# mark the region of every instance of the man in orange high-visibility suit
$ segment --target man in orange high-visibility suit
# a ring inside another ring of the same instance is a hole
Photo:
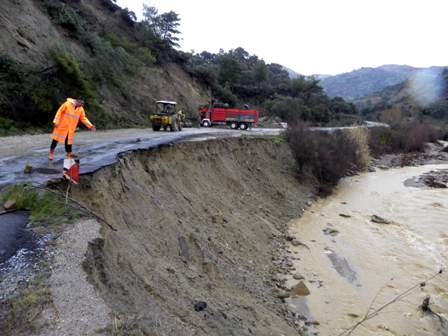
[[[66,157],[70,158],[74,157],[72,150],[73,139],[77,125],[79,120],[88,128],[93,131],[97,131],[95,127],[87,118],[83,107],[84,103],[83,100],[68,98],[65,103],[60,106],[53,121],[55,127],[52,134],[52,141],[48,157],[49,161],[54,159],[54,151],[58,142],[65,142]]]

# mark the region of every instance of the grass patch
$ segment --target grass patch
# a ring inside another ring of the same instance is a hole
[[[39,193],[35,190],[24,184],[19,184],[11,186],[7,189],[3,196],[3,201],[14,200],[16,203],[16,208],[19,210],[28,210],[32,212],[30,218],[33,224],[38,225],[56,225],[62,223],[70,223],[80,218],[81,214],[78,210],[74,209],[69,205],[66,206],[64,201],[61,196],[48,192],[43,192]]]
[[[26,287],[20,290],[18,295],[1,302],[0,309],[0,330],[2,330],[2,335],[9,336],[27,334],[38,331],[42,325],[40,324],[39,319],[41,313],[48,305],[52,303],[51,292],[46,286],[45,279],[47,278],[43,275],[38,275],[30,280]]]
[[[274,144],[279,145],[283,144],[286,140],[284,134],[279,134],[275,136],[273,142],[274,140]]]

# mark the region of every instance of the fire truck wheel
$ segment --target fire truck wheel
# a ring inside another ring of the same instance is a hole
[[[203,127],[210,127],[210,123],[208,121],[204,121],[202,124]]]
[[[233,122],[230,124],[230,128],[233,129],[237,129],[238,127],[238,123],[237,122]]]
[[[247,130],[248,128],[247,124],[245,123],[241,123],[240,125],[240,129],[243,130]]]

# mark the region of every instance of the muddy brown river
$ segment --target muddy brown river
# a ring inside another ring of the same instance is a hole
[[[310,334],[317,332],[321,335],[347,335],[346,330],[365,316],[368,311],[372,312],[409,288],[424,281],[443,268],[444,273],[427,283],[425,287],[419,287],[404,298],[389,306],[376,316],[356,328],[350,335],[448,335],[448,257],[448,189],[434,189],[405,186],[404,181],[432,170],[447,169],[448,165],[428,165],[424,166],[394,169],[365,174],[345,179],[332,197],[318,201],[307,210],[303,217],[291,224],[290,233],[298,238],[303,244],[290,249],[296,258],[294,266],[296,270],[288,278],[288,285],[292,286],[298,282],[291,277],[298,271],[304,278],[304,282],[310,291],[310,295],[290,298],[286,300],[291,309],[311,321]],[[423,313],[419,307],[426,295],[430,295],[431,308],[436,314]],[[389,224],[372,222],[372,214],[388,220]]]

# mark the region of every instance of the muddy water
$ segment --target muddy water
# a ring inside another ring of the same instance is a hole
[[[291,309],[311,321],[317,321],[312,331],[324,335],[338,335],[363,317],[372,305],[371,312],[410,287],[423,281],[438,271],[442,266],[446,272],[429,283],[423,288],[419,288],[404,299],[383,310],[381,314],[358,327],[351,335],[448,335],[448,320],[444,324],[439,320],[448,318],[448,273],[446,269],[448,262],[448,189],[437,189],[406,187],[403,181],[434,169],[447,169],[448,165],[428,166],[411,167],[365,174],[344,180],[334,195],[311,206],[302,218],[291,225],[290,232],[306,245],[291,247],[292,254],[297,257],[294,267],[305,278],[304,282],[311,292],[308,296],[291,298],[287,301]],[[423,314],[418,308],[427,294],[431,296],[432,310],[440,315]],[[389,220],[391,224],[380,224],[370,221],[373,214]],[[288,279],[288,285],[292,286],[299,281],[292,279],[293,272]]]

